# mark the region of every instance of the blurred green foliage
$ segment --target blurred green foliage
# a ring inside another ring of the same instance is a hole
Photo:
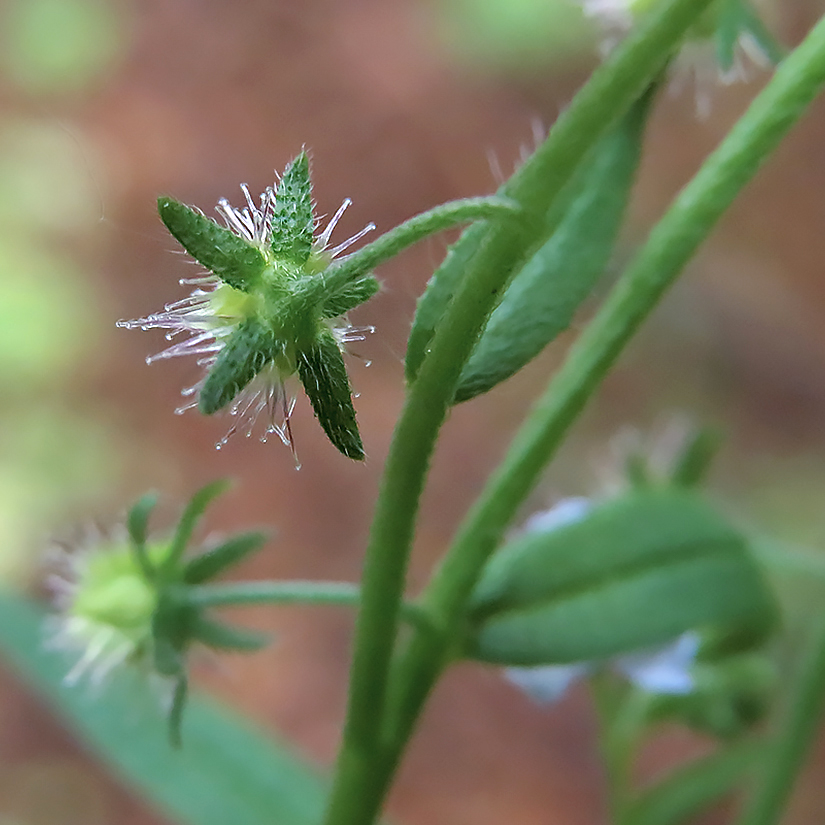
[[[20,117],[6,117],[0,121],[0,224],[3,238],[18,238],[20,232],[32,236],[51,231],[70,238],[76,233],[89,231],[101,215],[100,198],[91,175],[97,171],[92,161],[90,147],[84,144],[82,135],[75,135],[71,129],[52,120],[36,120]]]
[[[2,42],[3,67],[10,78],[29,93],[63,93],[81,90],[91,82],[100,79],[123,48],[125,31],[116,8],[105,0],[11,0],[5,5],[0,22]]]
[[[587,19],[576,0],[443,0],[440,12],[442,36],[449,49],[460,58],[472,64],[495,70],[528,71],[571,61],[583,54],[590,55],[599,39],[597,27]]]
[[[40,563],[41,551],[52,532],[77,519],[77,511],[89,511],[117,478],[117,453],[108,424],[94,416],[82,385],[95,371],[107,323],[97,287],[77,263],[77,252],[87,249],[101,213],[101,198],[95,181],[93,148],[71,126],[48,117],[36,119],[16,114],[11,109],[0,121],[0,379],[3,389],[0,399],[0,582],[25,582]],[[0,71],[21,93],[22,110],[28,108],[27,99],[47,94],[76,93],[101,80],[123,47],[125,30],[117,7],[103,0],[11,0],[0,7]]]

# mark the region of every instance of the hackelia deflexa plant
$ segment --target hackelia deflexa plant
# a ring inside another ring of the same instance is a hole
[[[182,332],[189,335],[146,361],[189,355],[197,356],[207,373],[182,393],[195,399],[178,409],[178,413],[196,407],[207,416],[226,408],[239,419],[217,446],[242,427],[249,436],[259,416],[265,415],[267,424],[262,440],[274,432],[294,450],[290,421],[295,399],[285,382],[297,373],[320,423],[333,444],[349,458],[362,459],[364,454],[342,351],[347,341],[362,340],[372,327],[351,327],[345,314],[374,295],[379,283],[367,274],[337,289],[326,288],[323,275],[330,262],[375,227],[371,224],[335,247],[330,247],[331,234],[350,202],[346,199],[322,232],[317,231],[307,154],[302,152],[286,169],[277,186],[265,189],[258,206],[243,184],[246,206],[238,209],[222,199],[216,209],[227,224],[224,228],[197,210],[164,196],[157,202],[162,221],[187,252],[211,272],[208,276],[180,281],[195,287],[190,296],[144,318],[118,322],[124,328],[165,329],[170,340]]]

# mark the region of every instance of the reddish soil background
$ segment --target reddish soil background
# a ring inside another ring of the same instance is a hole
[[[259,192],[303,145],[311,150],[318,211],[330,215],[346,195],[355,200],[336,235],[343,239],[372,219],[382,231],[439,201],[492,191],[489,149],[507,170],[531,138],[531,119],[550,124],[586,76],[587,67],[539,71],[518,78],[457,64],[435,37],[435,7],[410,0],[311,0],[303,4],[255,0],[234,4],[189,0],[141,0],[127,9],[133,38],[113,74],[92,94],[54,106],[96,145],[106,175],[105,216],[97,231],[96,278],[116,318],[137,318],[182,295],[176,281],[189,273],[153,211],[156,196],[164,192],[208,210],[222,195],[239,203],[241,180]],[[819,484],[825,456],[825,235],[820,231],[825,180],[825,102],[819,102],[740,201],[603,389],[531,503],[538,508],[561,494],[586,493],[597,485],[610,435],[627,423],[648,427],[677,409],[725,423],[730,438],[716,484],[738,508],[752,516],[769,481],[802,465]],[[81,389],[109,411],[134,458],[117,496],[121,504],[152,486],[177,503],[209,478],[232,475],[239,484],[210,514],[208,527],[225,531],[261,524],[277,529],[277,540],[242,572],[247,576],[357,579],[379,475],[402,399],[402,356],[416,298],[445,247],[442,240],[423,244],[380,270],[384,291],[352,317],[379,330],[356,350],[373,365],[350,361],[368,460],[360,466],[341,458],[321,435],[303,399],[292,421],[303,469],[277,444],[235,439],[220,453],[212,449],[227,423],[171,413],[195,366],[174,362],[145,367],[144,356],[163,347],[160,333],[106,332],[97,369]],[[588,825],[606,821],[592,717],[586,693],[577,690],[557,707],[539,710],[489,669],[464,664],[451,671],[432,699],[392,795],[389,810],[394,822],[446,825],[498,823]],[[276,631],[279,643],[258,655],[197,663],[196,679],[325,766],[333,761],[342,721],[352,620],[345,612],[293,609],[239,613],[253,625]],[[9,673],[0,681],[0,748],[5,770],[0,785],[0,812],[21,823],[161,823],[162,818],[106,774]],[[409,590],[417,592],[459,519],[502,453],[530,401],[560,358],[575,329],[521,375],[478,402],[456,409],[446,427],[423,508]],[[629,250],[753,96],[757,83],[718,91],[709,120],[697,121],[690,95],[665,99],[655,119],[627,241]],[[821,772],[825,755],[820,748],[787,822],[821,823]],[[643,761],[652,771],[703,745],[675,732],[662,738]],[[795,43],[815,17],[816,3],[799,2],[783,16],[783,35]],[[728,822],[730,811],[720,810],[705,822]]]

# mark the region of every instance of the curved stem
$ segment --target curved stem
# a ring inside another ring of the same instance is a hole
[[[505,459],[469,513],[443,563],[426,592],[423,602],[438,632],[415,637],[393,674],[393,717],[389,736],[397,748],[403,747],[427,695],[445,662],[448,650],[470,594],[484,566],[519,507],[533,487],[564,436],[643,320],[647,317],[730,204],[825,84],[825,17],[779,68],[774,78],[679,196],[576,344],[563,365],[517,435]]]
[[[358,607],[361,602],[361,588],[356,584],[341,582],[328,582],[293,580],[284,581],[272,581],[236,582],[201,585],[186,587],[185,598],[190,605],[202,608],[259,604],[296,604],[322,606]],[[400,608],[400,617],[422,628],[427,628],[427,617],[419,606],[404,601]]]
[[[515,218],[523,213],[518,203],[503,196],[490,196],[462,199],[445,203],[411,218],[382,235],[374,241],[355,252],[333,263],[319,276],[325,291],[333,291],[340,288],[397,255],[402,251],[429,236],[473,221],[500,218]]]
[[[752,776],[765,757],[765,744],[757,739],[749,737],[738,741],[719,745],[713,753],[678,767],[657,784],[642,791],[633,799],[626,813],[628,825],[682,825],[690,822],[719,800],[729,795]]]
[[[463,367],[522,250],[528,228],[501,221],[492,225],[477,255],[473,257],[458,289],[432,341],[431,349],[409,391],[393,439],[377,504],[366,556],[362,585],[363,602],[356,627],[355,648],[344,737],[326,819],[327,823],[367,825],[377,815],[396,757],[382,741],[388,670],[396,638],[398,616],[419,500],[437,434],[449,409]],[[506,195],[518,202],[528,216],[543,216],[591,147],[630,107],[664,65],[685,30],[709,4],[711,0],[667,0],[656,7],[641,25],[594,75],[557,122],[544,143],[503,189]],[[433,635],[419,633],[416,638],[423,641]],[[436,646],[437,655],[443,655],[444,645]]]
[[[825,612],[817,618],[809,639],[800,672],[787,699],[787,712],[776,741],[767,751],[763,764],[764,768],[755,776],[754,793],[740,820],[740,825],[778,825],[806,756],[819,731],[819,726],[825,707]]]

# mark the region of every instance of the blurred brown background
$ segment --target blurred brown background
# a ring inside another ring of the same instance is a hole
[[[7,582],[31,582],[48,536],[69,534],[74,523],[114,524],[129,501],[149,487],[164,491],[166,524],[192,490],[214,477],[231,476],[239,483],[211,512],[208,527],[222,531],[260,525],[278,530],[269,549],[243,570],[248,576],[357,579],[372,503],[402,396],[402,356],[416,298],[445,248],[445,238],[425,243],[380,270],[384,291],[352,317],[377,329],[350,364],[368,460],[363,466],[345,460],[324,438],[301,397],[292,424],[303,469],[298,473],[282,445],[235,437],[220,453],[212,448],[230,423],[171,413],[198,370],[190,360],[143,364],[165,344],[161,334],[115,330],[116,319],[140,317],[185,294],[177,279],[192,275],[155,214],[155,198],[165,193],[209,211],[220,196],[239,204],[241,181],[259,193],[304,145],[311,150],[318,209],[330,215],[347,195],[355,201],[335,235],[340,241],[372,219],[381,231],[443,200],[490,192],[533,139],[532,123],[550,125],[594,64],[598,35],[567,0],[309,0],[301,4],[280,0],[0,0],[0,568]],[[825,101],[820,102],[752,185],[607,382],[531,502],[544,507],[560,495],[587,494],[606,482],[616,433],[629,426],[653,433],[676,414],[724,428],[728,438],[712,483],[733,513],[790,541],[825,545],[825,237],[823,233]],[[398,823],[508,823],[584,825],[605,821],[592,718],[583,691],[550,709],[538,709],[490,670],[464,665],[451,672],[435,695],[392,797],[391,812]],[[278,643],[256,657],[206,659],[196,667],[197,678],[324,765],[333,760],[343,712],[351,617],[337,610],[249,610],[246,621],[277,632]],[[7,672],[0,683],[0,821],[24,825],[161,822],[160,817],[111,779]],[[568,335],[521,374],[488,396],[456,409],[444,432],[424,505],[409,590],[415,592],[570,339]],[[656,114],[623,254],[627,256],[707,151],[716,144],[765,78],[754,71],[754,83],[714,89],[710,117],[697,119],[693,90],[665,98]],[[816,0],[794,0],[766,10],[785,42],[797,42],[823,8]],[[821,749],[788,822],[821,823]],[[646,761],[654,769],[702,744],[672,733],[658,742]]]

